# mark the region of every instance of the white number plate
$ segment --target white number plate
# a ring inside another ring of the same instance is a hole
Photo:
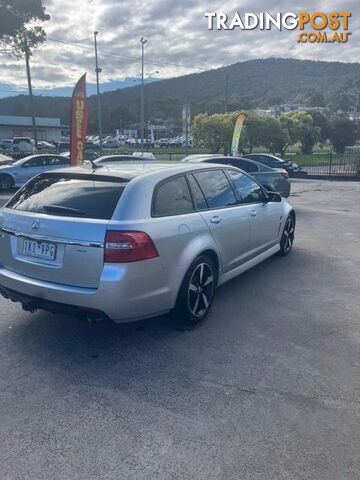
[[[47,242],[25,239],[24,238],[23,249],[23,254],[29,256],[54,261],[56,256],[56,245]]]

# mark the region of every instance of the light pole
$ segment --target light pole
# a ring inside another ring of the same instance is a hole
[[[148,85],[149,81],[154,75],[159,74],[159,71],[155,71],[146,76],[145,91],[145,99],[144,104],[145,102],[144,115],[145,119],[144,121],[146,128],[146,138],[148,138]]]
[[[102,71],[102,70],[98,65],[97,39],[98,31],[95,31],[94,34],[95,59],[95,71],[96,75],[97,91],[97,103],[98,125],[98,130],[100,147],[102,150],[102,122],[101,105],[100,88],[99,79],[99,75]]]
[[[147,40],[143,37],[140,38],[142,52],[141,63],[142,63],[141,76],[141,126],[141,151],[143,154],[144,150],[144,47],[147,42]]]

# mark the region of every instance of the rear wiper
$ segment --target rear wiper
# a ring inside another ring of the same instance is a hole
[[[43,208],[46,211],[56,213],[63,213],[64,215],[68,214],[72,215],[71,214],[79,216],[84,216],[86,212],[77,209],[58,205],[44,205]]]

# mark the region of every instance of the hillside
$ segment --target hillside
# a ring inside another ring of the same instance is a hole
[[[147,85],[146,92],[147,118],[160,119],[173,119],[180,121],[182,104],[188,101],[192,103],[194,113],[205,111],[212,113],[223,110],[225,91],[225,74],[229,77],[228,89],[229,107],[235,109],[241,108],[264,107],[279,103],[298,102],[326,104],[335,90],[344,85],[351,85],[360,81],[360,63],[350,63],[308,61],[274,58],[246,61],[209,71],[156,82]],[[131,87],[102,94],[104,129],[109,132],[121,125],[125,126],[138,121],[140,92],[139,87]],[[36,97],[36,115],[59,116],[65,124],[69,124],[69,99],[62,97]],[[0,114],[29,115],[29,105],[27,97],[23,95],[0,100]],[[90,109],[90,130],[95,128],[96,97],[92,95],[89,99]]]

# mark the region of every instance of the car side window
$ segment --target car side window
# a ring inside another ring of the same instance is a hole
[[[153,214],[156,216],[168,216],[189,213],[195,210],[194,209],[187,181],[184,176],[179,176],[160,184],[155,191],[155,194],[153,206]]]
[[[267,166],[272,167],[278,167],[280,162],[279,162],[275,159],[270,158],[272,157],[261,156],[260,162]]]
[[[253,163],[243,160],[232,160],[234,161],[228,163],[233,166],[234,166],[243,170],[246,172],[256,172],[259,170],[257,165]]]
[[[223,170],[214,170],[195,172],[194,177],[198,182],[206,198],[209,208],[218,208],[225,207],[237,204],[237,201],[231,185],[228,180]]]
[[[44,161],[42,157],[38,158],[34,158],[27,161],[21,166],[25,168],[34,167],[41,167],[44,165]]]
[[[259,185],[254,181],[246,175],[236,170],[228,169],[227,171],[232,182],[241,200],[241,203],[257,203],[262,202],[266,199],[264,193]]]
[[[69,160],[64,157],[52,157],[48,156],[50,157],[44,157],[44,165],[47,166],[53,166],[64,165],[69,163]]]
[[[208,207],[206,200],[199,186],[199,185],[193,175],[188,175],[188,179],[193,196],[194,201],[197,209],[202,210],[207,209]]]

